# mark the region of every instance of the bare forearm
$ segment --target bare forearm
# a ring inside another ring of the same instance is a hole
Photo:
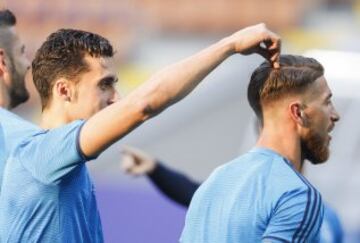
[[[233,53],[232,46],[224,39],[217,43],[190,57],[175,64],[169,66],[152,76],[150,80],[136,90],[134,92],[135,96],[145,101],[146,105],[146,115],[151,116],[160,112],[169,106],[175,103],[183,98],[191,92],[206,76],[228,57]]]
[[[274,67],[279,66],[277,62],[280,54],[280,40],[278,36],[267,29],[264,24],[252,26],[243,29],[190,57],[175,64],[169,66],[152,76],[152,78],[120,101],[111,105],[91,118],[84,126],[80,135],[80,146],[86,156],[95,156],[149,118],[159,113],[165,109],[183,98],[188,94],[214,69],[228,57],[235,53],[241,53],[246,55],[254,53],[260,54],[272,62]],[[265,43],[266,47],[262,47],[260,43]]]
[[[215,68],[232,53],[231,46],[224,40],[219,42],[196,54],[175,64],[169,66],[152,76],[152,78],[138,88],[120,101],[111,105],[92,117],[85,125],[81,132],[80,141],[82,150],[85,155],[90,156],[96,155],[125,135],[149,118],[159,113],[169,106],[183,98],[188,94]]]

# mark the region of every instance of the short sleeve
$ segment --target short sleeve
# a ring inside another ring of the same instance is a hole
[[[320,194],[309,184],[307,187],[299,188],[289,192],[284,193],[278,202],[271,216],[263,237],[263,242],[319,242],[319,233],[323,218],[323,205]]]
[[[79,147],[79,135],[84,122],[84,121],[79,120],[61,127],[49,130],[42,130],[32,136],[21,144],[16,149],[15,156],[26,169],[31,173],[33,177],[45,184],[59,183],[63,177],[64,177],[80,165],[91,159],[85,157]]]

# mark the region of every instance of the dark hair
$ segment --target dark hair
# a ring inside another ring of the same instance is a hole
[[[324,70],[321,64],[314,59],[301,56],[289,55],[280,55],[280,68],[276,69],[272,68],[270,63],[266,61],[261,64],[252,74],[248,88],[248,100],[250,105],[258,117],[262,124],[262,105],[267,102],[277,100],[283,97],[284,95],[292,93],[299,93],[304,92],[309,85],[324,74]]]
[[[6,9],[4,10],[0,10],[0,27],[8,27],[15,26],[16,24],[16,18],[15,16],[10,10]]]
[[[5,9],[7,10],[0,10],[0,48],[4,49],[7,55],[11,60],[12,56],[12,52],[13,44],[15,36],[12,32],[10,32],[9,28],[15,26],[16,24],[16,18],[13,13],[9,10]]]
[[[59,78],[64,78],[77,81],[80,74],[88,71],[88,65],[84,59],[86,54],[92,57],[113,57],[113,49],[108,40],[101,36],[96,34],[80,30],[66,29],[60,29],[49,36],[36,53],[35,57],[32,63],[32,71],[34,83],[40,95],[43,109],[47,106],[51,96],[54,81]]]

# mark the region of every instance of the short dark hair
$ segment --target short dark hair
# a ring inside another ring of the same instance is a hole
[[[313,82],[324,74],[324,68],[317,60],[301,56],[289,55],[280,55],[280,69],[274,69],[269,62],[265,61],[252,73],[249,85],[248,86],[248,100],[250,105],[256,114],[261,123],[263,122],[262,105],[267,102],[277,100],[283,97],[284,95],[292,93],[301,93]]]
[[[68,29],[60,29],[49,36],[36,53],[35,57],[32,63],[32,71],[34,83],[40,95],[43,109],[47,106],[51,96],[54,81],[59,78],[66,78],[76,81],[80,74],[85,73],[88,69],[88,65],[84,59],[85,55],[87,54],[93,57],[112,57],[114,53],[111,45],[108,40],[101,36],[96,34],[80,30]]]
[[[8,27],[15,26],[16,24],[16,18],[14,14],[9,10],[7,9],[3,9],[5,10],[0,10],[0,27]]]
[[[6,53],[9,58],[12,58],[12,49],[14,40],[14,36],[15,35],[10,32],[9,28],[15,26],[16,24],[16,18],[13,13],[9,10],[5,9],[6,10],[0,10],[0,48],[4,49]]]

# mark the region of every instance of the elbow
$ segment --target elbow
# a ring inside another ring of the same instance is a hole
[[[161,110],[156,108],[152,105],[148,103],[146,104],[142,107],[142,113],[141,111],[142,116],[142,120],[145,121],[155,116],[161,112]]]
[[[169,101],[165,102],[161,99],[154,99],[156,100],[149,98],[151,99],[145,99],[144,103],[143,101],[141,107],[141,109],[140,107],[141,113],[142,121],[145,121],[157,115],[163,111],[167,107],[168,107],[170,102]]]
[[[173,95],[166,88],[159,85],[156,86],[152,86],[150,90],[151,91],[146,92],[146,94],[142,95],[140,99],[138,97],[138,101],[140,100],[139,105],[140,103],[140,110],[141,116],[143,121],[147,120],[157,115],[170,106],[174,103]]]

